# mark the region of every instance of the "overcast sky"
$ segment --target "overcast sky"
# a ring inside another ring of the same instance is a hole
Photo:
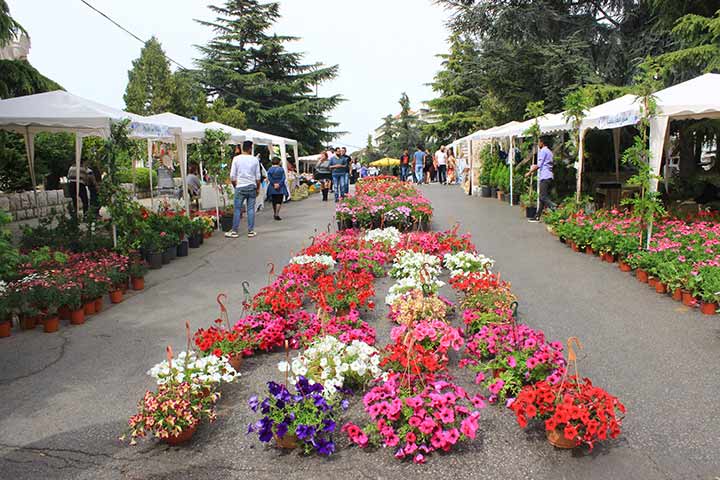
[[[276,32],[302,37],[291,49],[306,52],[306,61],[340,65],[340,77],[320,88],[321,96],[340,92],[347,100],[333,114],[333,119],[341,124],[339,129],[351,132],[339,141],[353,147],[364,147],[367,137],[387,114],[399,112],[397,101],[403,91],[407,92],[415,106],[435,96],[427,85],[441,66],[436,54],[447,52],[446,12],[428,0],[280,0],[282,18],[276,26]],[[8,0],[11,13],[28,31],[32,39],[31,64],[72,93],[119,108],[124,108],[123,96],[132,60],[139,56],[141,44],[77,0]],[[198,54],[193,45],[206,43],[212,32],[192,20],[212,18],[206,5],[220,2],[196,0],[87,0],[143,39],[156,35],[168,55],[189,68]]]

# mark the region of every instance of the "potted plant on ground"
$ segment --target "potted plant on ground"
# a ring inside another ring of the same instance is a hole
[[[537,200],[537,192],[534,190],[530,190],[520,195],[520,200],[521,204],[525,206],[525,214],[527,218],[533,218],[536,216],[537,212],[536,204]]]
[[[195,217],[191,222],[189,236],[189,248],[199,248],[203,237],[203,233],[205,228],[205,221],[203,217]]]
[[[177,244],[179,243],[179,239],[178,235],[173,232],[167,231],[160,231],[159,235],[162,252],[162,260],[163,264],[168,264],[172,260],[174,260],[177,256]]]
[[[546,381],[525,386],[510,407],[515,414],[519,425],[524,429],[531,419],[544,420],[546,435],[550,443],[559,448],[573,448],[585,443],[591,448],[599,441],[618,437],[621,432],[622,416],[625,412],[625,407],[619,400],[602,389],[593,385],[589,379],[578,381],[576,377],[571,376],[554,385]]]
[[[126,267],[122,266],[114,266],[109,268],[107,273],[109,280],[109,294],[111,302],[115,304],[122,302],[123,298],[123,291],[122,286],[127,284],[129,278],[129,274]]]
[[[702,313],[708,315],[713,315],[716,313],[718,302],[720,295],[720,268],[713,266],[704,266],[699,269],[697,277],[699,288],[699,297],[701,300],[700,308]]]
[[[266,443],[274,439],[279,447],[285,449],[293,449],[301,446],[306,453],[317,453],[321,455],[331,455],[335,450],[335,445],[332,439],[339,413],[338,405],[329,403],[323,396],[323,386],[318,383],[312,384],[301,375],[294,386],[295,393],[291,394],[285,386],[271,381],[267,383],[269,395],[260,402],[257,396],[250,397],[249,406],[255,412],[259,411],[262,416],[260,420],[248,426],[248,431],[257,433],[261,442]],[[343,402],[339,405],[345,410],[348,406],[347,402]]]
[[[144,289],[145,283],[144,278],[148,271],[148,264],[142,260],[138,260],[140,261],[132,262],[129,266],[129,273],[131,280],[133,290],[139,291]]]
[[[83,288],[81,283],[73,281],[69,281],[64,285],[63,296],[63,304],[66,305],[70,312],[70,323],[74,325],[80,325],[85,323],[85,317],[83,297]]]
[[[11,335],[12,323],[12,311],[10,297],[6,282],[0,279],[0,338],[8,337]]]
[[[209,394],[192,388],[192,384],[185,382],[177,383],[171,382],[160,386],[156,392],[147,391],[144,396],[138,403],[138,413],[132,416],[129,421],[129,428],[130,444],[135,446],[138,438],[143,438],[150,434],[171,445],[177,445],[186,442],[192,438],[201,420],[207,417],[212,423],[215,419],[214,406],[220,394],[215,392]],[[120,438],[125,439],[126,435]]]
[[[162,266],[162,247],[159,234],[149,227],[142,232],[142,243],[145,254],[145,259],[147,260],[150,269],[160,269]]]
[[[230,231],[232,228],[234,216],[234,209],[233,205],[226,205],[221,211],[220,222],[222,231],[225,232]]]

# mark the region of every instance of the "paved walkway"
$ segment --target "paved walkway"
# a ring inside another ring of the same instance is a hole
[[[597,449],[590,455],[553,450],[538,431],[520,431],[508,410],[496,407],[483,410],[480,437],[449,455],[434,455],[424,467],[396,461],[389,451],[361,451],[341,439],[338,454],[329,459],[281,453],[245,436],[246,425],[252,420],[245,403],[250,395],[260,392],[268,379],[281,380],[275,365],[284,354],[259,355],[246,361],[239,384],[224,387],[217,423],[201,427],[190,445],[175,448],[150,442],[129,448],[116,440],[139,397],[153,384],[144,372],[162,358],[167,343],[179,351],[184,345],[184,322],[189,319],[192,329],[209,324],[217,315],[216,294],[229,293],[231,319],[240,316],[241,281],[250,280],[253,293],[267,282],[267,261],[280,267],[307,242],[316,229],[324,231],[332,220],[332,204],[323,204],[318,196],[286,206],[283,222],[273,222],[267,211],[258,219],[258,238],[229,241],[216,235],[200,249],[148,276],[148,288],[78,327],[66,327],[57,335],[23,331],[0,343],[0,477],[20,480],[44,478],[80,479],[301,478],[305,479],[386,478],[512,478],[625,479],[686,478],[713,479],[720,474],[720,458],[717,454],[720,402],[717,368],[720,363],[719,319],[704,317],[654,293],[615,267],[570,251],[539,226],[526,223],[518,210],[494,200],[464,197],[458,189],[434,185],[422,187],[435,206],[435,228],[446,228],[458,220],[484,254],[496,257],[498,270],[511,280],[521,301],[521,319],[557,339],[578,335],[585,345],[580,371],[622,398],[629,410],[622,439]],[[390,325],[381,307],[365,316],[377,329],[381,344],[387,341]],[[349,413],[351,420],[362,421],[361,403],[357,397]],[[377,282],[377,304],[391,283],[387,278]],[[459,382],[472,389],[468,375],[456,370]]]

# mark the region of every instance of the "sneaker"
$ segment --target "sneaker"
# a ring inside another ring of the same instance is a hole
[[[225,237],[228,238],[239,238],[239,234],[235,231],[231,231],[225,233]]]
[[[281,221],[281,217],[279,216],[275,216],[275,220],[277,221]]]
[[[254,231],[249,231],[247,235],[250,238],[254,237],[258,234]]]
[[[534,223],[539,223],[540,220],[537,218],[532,218],[527,220],[529,221],[527,222]]]

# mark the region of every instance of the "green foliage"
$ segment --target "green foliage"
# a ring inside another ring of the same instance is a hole
[[[195,150],[193,160],[198,163],[202,161],[205,169],[207,170],[211,177],[223,179],[223,180],[229,176],[230,163],[228,159],[229,156],[226,144],[229,138],[228,134],[221,130],[207,129],[204,137]]]
[[[23,226],[20,244],[23,249],[28,251],[45,247],[49,247],[54,250],[60,250],[74,252],[87,252],[112,247],[112,241],[109,230],[100,224],[93,224],[92,217],[88,219],[89,228],[83,228],[77,219],[64,213],[59,214],[38,220],[38,226]]]
[[[26,60],[0,60],[0,98],[4,99],[33,94],[63,89],[60,85],[44,76]]]
[[[209,7],[217,16],[214,21],[198,21],[213,30],[215,37],[199,48],[203,56],[197,62],[208,97],[222,99],[229,105],[246,115],[248,124],[251,128],[298,140],[305,151],[315,153],[341,133],[331,130],[338,125],[328,119],[328,113],[343,100],[338,94],[328,97],[316,95],[317,87],[337,76],[338,67],[303,63],[303,55],[286,49],[287,43],[297,39],[293,37],[269,33],[280,17],[278,2],[262,3],[257,0],[227,0],[221,5]]]
[[[9,7],[6,0],[0,0],[0,47],[4,47],[9,42],[21,34],[26,32],[22,26],[17,21],[13,19],[9,12]]]
[[[132,68],[128,73],[128,83],[124,97],[127,111],[141,115],[152,115],[168,111],[172,105],[173,85],[173,79],[169,62],[157,38],[153,37],[143,47],[139,58],[133,61]]]
[[[18,251],[13,245],[11,239],[11,233],[7,230],[6,225],[10,223],[11,219],[10,215],[0,209],[0,280],[6,280],[11,278],[15,274],[15,270],[20,258]]]
[[[415,113],[410,109],[410,100],[406,93],[403,93],[398,102],[401,107],[400,113],[396,118],[391,115],[386,116],[382,127],[383,133],[379,138],[379,149],[382,154],[386,156],[398,158],[406,148],[412,153],[416,148],[418,144],[424,145],[425,139],[423,132],[423,124]]]
[[[130,183],[135,184],[137,189],[141,191],[150,191],[150,170],[143,167],[139,167],[132,169],[123,167],[117,170],[117,183]],[[152,182],[153,186],[157,186],[157,173],[153,169],[152,174]]]

